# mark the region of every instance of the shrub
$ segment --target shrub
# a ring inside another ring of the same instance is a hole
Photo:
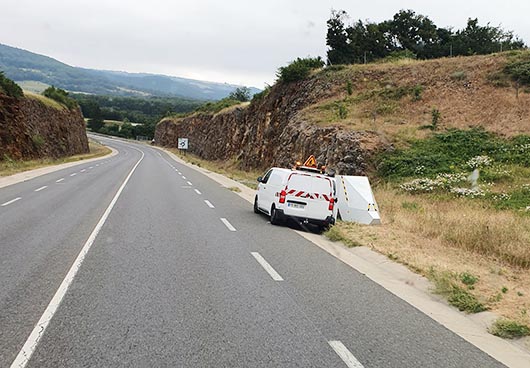
[[[23,97],[23,92],[21,88],[13,81],[5,76],[3,72],[0,72],[0,92],[2,92],[9,96],[17,99]]]
[[[467,76],[466,72],[462,71],[456,71],[450,75],[450,77],[452,80],[456,80],[460,81],[466,79],[467,77]]]
[[[519,60],[521,61],[516,61],[508,63],[504,68],[503,71],[506,74],[513,80],[518,82],[523,85],[530,85],[530,60]]]
[[[437,108],[433,108],[431,112],[431,125],[433,130],[436,130],[441,119],[441,113]]]
[[[320,56],[316,58],[298,58],[286,66],[278,69],[277,75],[278,81],[286,83],[293,82],[305,79],[310,75],[311,70],[321,68],[324,66],[324,63]]]
[[[413,99],[414,101],[418,101],[421,100],[421,96],[423,91],[423,86],[421,85],[417,85],[412,88]]]
[[[394,62],[396,61],[410,59],[415,60],[418,56],[413,52],[409,50],[402,50],[400,51],[394,51],[384,58],[383,57],[383,62]]]
[[[349,95],[351,96],[353,92],[353,86],[351,81],[349,79],[346,84],[346,90],[348,94]]]
[[[264,90],[258,93],[254,94],[251,101],[254,102],[260,101],[260,100],[264,98],[269,94],[271,90],[271,86],[267,85]]]
[[[202,105],[195,109],[196,112],[212,113],[216,113],[224,109],[241,103],[241,101],[235,99],[227,98],[229,97],[213,102],[208,102]]]
[[[346,107],[345,108],[344,104],[340,103],[338,106],[338,110],[337,112],[338,116],[340,119],[344,119],[346,118],[348,113]]]
[[[34,145],[37,149],[43,146],[45,142],[44,138],[39,134],[36,134],[32,136],[32,141]]]
[[[68,92],[59,88],[53,87],[55,86],[51,86],[47,88],[47,89],[43,91],[42,95],[43,95],[60,103],[67,107],[69,109],[73,109],[77,107],[78,107],[78,105],[76,101],[68,96]]]

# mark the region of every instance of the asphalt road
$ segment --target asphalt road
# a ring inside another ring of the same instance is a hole
[[[253,214],[251,205],[210,179],[149,147],[101,139],[120,152],[114,157],[63,170],[0,190],[0,367],[9,367],[19,354],[63,282],[99,221],[102,226],[46,328],[38,331],[38,339],[26,367],[395,367],[498,367],[502,365],[414,308],[287,228],[269,225],[267,217]],[[121,187],[122,191],[110,213],[104,214]],[[135,166],[126,185],[122,185]]]

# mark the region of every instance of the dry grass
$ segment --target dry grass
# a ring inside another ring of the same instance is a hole
[[[86,154],[75,155],[58,159],[45,158],[34,160],[4,161],[0,161],[0,176],[7,176],[26,171],[48,166],[57,165],[65,163],[78,161],[103,156],[108,154],[112,151],[110,149],[94,141],[89,140],[89,146],[90,152]]]
[[[182,151],[175,148],[165,148],[172,152],[182,159],[188,162],[213,172],[217,172],[241,183],[253,189],[257,189],[257,177],[264,173],[257,171],[245,171],[238,169],[238,163],[234,160],[210,161],[202,159],[195,155],[187,153],[183,155]]]
[[[388,187],[382,187],[375,190],[375,195],[382,212],[383,225],[375,227],[365,226],[349,223],[341,223],[337,225],[352,241],[365,245],[406,265],[414,271],[429,277],[433,274],[448,273],[456,276],[465,273],[475,276],[478,280],[469,291],[490,309],[506,317],[530,326],[530,318],[527,313],[530,303],[530,273],[528,269],[530,258],[530,217],[524,216],[508,211],[497,211],[485,208],[483,204],[463,199],[439,200],[428,197],[402,194]],[[521,264],[527,264],[526,268],[520,267]]]
[[[320,72],[319,77],[329,79],[333,92],[332,97],[304,109],[301,114],[305,120],[320,125],[339,125],[358,130],[371,130],[379,132],[399,144],[402,139],[423,138],[428,132],[421,128],[432,123],[431,110],[436,107],[441,113],[440,128],[455,128],[466,129],[472,126],[481,125],[487,130],[507,136],[530,133],[530,93],[520,92],[517,99],[513,86],[495,87],[491,81],[491,76],[500,71],[507,62],[508,55],[502,53],[493,55],[449,58],[424,61],[411,61],[381,64],[356,65],[345,67],[341,70],[333,72]],[[422,89],[418,99],[413,93],[397,96],[380,95],[382,91],[394,91],[400,88],[413,88],[420,85]],[[346,86],[347,80],[353,84],[353,94],[348,96]],[[341,118],[337,108],[340,103],[348,114]]]
[[[66,106],[65,106],[61,104],[56,101],[42,95],[38,94],[28,91],[24,90],[24,96],[27,98],[31,99],[36,100],[47,106],[60,110],[67,110]]]

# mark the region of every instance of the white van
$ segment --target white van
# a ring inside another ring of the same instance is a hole
[[[277,225],[290,218],[305,224],[309,223],[317,225],[323,229],[335,223],[333,212],[336,200],[335,180],[331,177],[308,168],[295,170],[280,168],[271,168],[264,176],[258,178],[258,186],[254,204],[254,212],[258,213],[262,212],[269,215],[271,223]]]

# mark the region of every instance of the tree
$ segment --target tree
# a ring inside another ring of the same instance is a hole
[[[0,93],[4,92],[6,94],[9,96],[17,99],[23,97],[23,92],[19,85],[10,79],[6,77],[5,77],[4,73],[0,71]]]
[[[412,10],[401,10],[390,19],[379,23],[364,22],[360,20],[350,25],[344,24],[348,17],[347,12],[333,10],[327,23],[328,29],[326,37],[328,64],[347,64],[368,62],[394,55],[412,55],[420,59],[427,59],[453,55],[461,55],[484,54],[511,49],[520,49],[525,47],[525,42],[499,27],[485,26],[480,26],[477,19],[469,19],[466,28],[455,32],[450,28],[439,28],[426,16],[416,13]]]
[[[242,101],[240,102],[245,102],[250,100],[250,89],[247,87],[239,87],[229,94],[229,98],[235,100]]]
[[[344,20],[347,19],[347,13],[343,10],[338,11],[332,10],[331,16],[327,23],[328,27],[326,39],[326,45],[330,48],[327,52],[327,62],[329,65],[338,64],[348,64],[353,62],[353,53],[348,41],[348,35],[344,24]]]
[[[104,123],[102,119],[100,118],[92,118],[88,120],[87,125],[93,132],[99,132],[104,125]]]

